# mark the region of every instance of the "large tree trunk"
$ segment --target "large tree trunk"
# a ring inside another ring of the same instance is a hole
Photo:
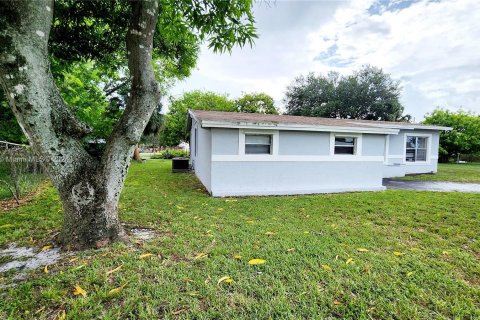
[[[118,218],[118,202],[134,149],[148,121],[160,98],[160,93],[152,68],[152,46],[158,11],[158,4],[156,0],[132,1],[132,13],[128,33],[126,37],[130,75],[133,79],[129,103],[107,143],[106,150],[100,159],[93,157],[85,150],[81,139],[89,133],[89,128],[77,120],[63,101],[55,85],[50,68],[48,52],[48,41],[53,12],[53,0],[2,0],[0,6],[0,81],[15,115],[37,156],[44,160],[43,164],[53,183],[59,192],[64,211],[64,226],[61,238],[63,243],[73,248],[99,247],[114,241],[125,239],[125,234]]]
[[[75,184],[71,187],[59,189],[60,196],[63,204],[64,214],[64,224],[61,236],[61,242],[75,248],[100,247],[104,246],[114,241],[124,240],[126,236],[118,218],[118,197],[109,198],[107,187],[102,179],[105,177],[94,170],[90,172],[85,172],[83,176],[78,178]],[[121,185],[116,187],[121,189]]]

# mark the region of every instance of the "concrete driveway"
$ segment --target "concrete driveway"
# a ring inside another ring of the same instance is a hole
[[[389,189],[411,190],[426,191],[451,192],[461,192],[476,193],[480,193],[480,184],[472,183],[459,183],[451,182],[429,181],[417,181],[401,180],[383,179],[383,185]]]

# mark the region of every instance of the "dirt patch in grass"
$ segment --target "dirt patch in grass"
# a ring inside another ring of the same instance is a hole
[[[155,230],[154,229],[138,228],[129,229],[132,236],[139,240],[148,240],[157,238],[158,236]]]
[[[12,275],[11,280],[16,281],[24,280],[27,278],[26,271],[32,270],[54,264],[58,262],[60,258],[60,249],[56,248],[45,250],[41,250],[31,247],[17,247],[15,243],[11,243],[6,249],[0,250],[0,258],[4,259],[8,259],[8,261],[0,265],[0,272]],[[13,286],[15,284],[8,284],[6,285],[0,285],[0,288]]]
[[[36,188],[32,191],[24,195],[19,199],[19,203],[13,198],[6,199],[4,200],[0,200],[0,212],[3,211],[8,211],[30,203],[37,195],[41,193],[43,189],[47,186],[47,182],[43,182]]]

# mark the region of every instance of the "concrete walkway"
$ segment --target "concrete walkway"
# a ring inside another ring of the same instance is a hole
[[[480,193],[480,184],[472,183],[459,183],[451,182],[429,181],[417,181],[401,180],[383,179],[383,185],[389,189],[411,190],[426,191],[453,192]]]

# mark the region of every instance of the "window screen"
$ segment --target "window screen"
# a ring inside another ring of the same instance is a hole
[[[427,138],[425,137],[407,136],[406,143],[406,162],[427,161]]]
[[[336,154],[341,154],[354,155],[355,153],[355,146],[356,138],[352,137],[335,137],[335,141],[334,152]]]
[[[245,154],[271,154],[272,135],[264,135],[246,134],[245,137]]]

